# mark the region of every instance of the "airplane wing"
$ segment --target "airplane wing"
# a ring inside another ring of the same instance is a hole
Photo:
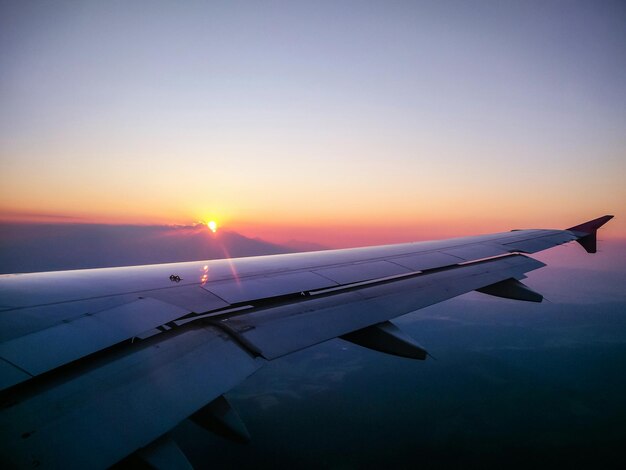
[[[565,230],[523,230],[438,241],[258,257],[141,266],[9,275],[0,276],[0,460],[14,467],[107,467],[134,453],[155,467],[185,463],[185,457],[166,434],[187,417],[210,429],[217,423],[242,438],[247,432],[222,395],[271,360],[337,337],[382,352],[419,359],[428,357],[425,349],[399,330],[390,320],[424,307],[475,290],[491,295],[529,301],[541,301],[543,297],[520,282],[528,272],[545,265],[525,255],[577,240],[589,252],[596,252],[596,230],[613,217],[605,216]]]

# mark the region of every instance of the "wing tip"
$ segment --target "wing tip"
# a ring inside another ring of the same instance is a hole
[[[613,215],[604,215],[604,216],[597,218],[567,229],[567,230],[571,232],[577,237],[576,241],[589,253],[597,253],[597,230],[613,218]]]
[[[565,230],[576,232],[586,233],[588,235],[593,233],[613,218],[614,218],[614,215],[604,215],[604,216],[588,221],[573,227],[569,228]]]

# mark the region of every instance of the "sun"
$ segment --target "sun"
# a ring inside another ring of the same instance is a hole
[[[217,225],[215,221],[212,220],[207,223],[208,228],[214,233],[215,233],[217,229]]]

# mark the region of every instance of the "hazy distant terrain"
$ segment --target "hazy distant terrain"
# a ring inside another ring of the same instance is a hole
[[[150,226],[128,225],[72,224],[29,224],[5,223],[0,225],[0,273],[29,272],[132,265],[137,265],[284,253],[325,248],[323,246],[305,242],[291,241],[284,247],[258,239],[251,239],[234,232],[225,231],[211,232],[204,225],[190,226]]]

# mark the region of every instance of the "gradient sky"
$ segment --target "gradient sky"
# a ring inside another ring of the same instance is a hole
[[[212,218],[232,230],[278,242],[295,238],[336,246],[375,243],[533,227],[562,228],[611,212],[617,216],[603,235],[626,238],[626,5],[622,1],[579,1],[193,2],[61,2],[2,2],[0,12],[0,219],[155,224],[184,224]]]

